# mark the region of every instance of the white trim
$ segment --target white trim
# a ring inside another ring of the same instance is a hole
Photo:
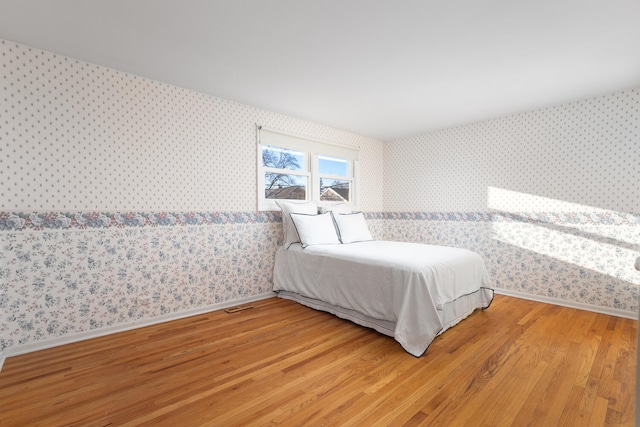
[[[241,304],[265,299],[276,296],[275,292],[268,292],[255,296],[219,303],[184,311],[164,315],[151,318],[78,333],[28,344],[11,347],[0,352],[0,373],[7,357],[15,356],[94,338],[144,327],[214,311]],[[500,288],[493,289],[497,294],[546,303],[620,317],[638,320],[638,312],[620,310],[542,296],[523,293]]]
[[[634,311],[628,311],[582,303],[555,298],[537,295],[523,293],[506,289],[498,288],[493,289],[497,294],[546,303],[561,306],[588,311],[620,317],[636,320],[638,320],[638,313]]]
[[[353,179],[352,183],[353,187],[352,195],[350,203],[357,209],[359,208],[360,183],[360,162],[361,161],[357,160],[353,162]]]
[[[209,305],[192,309],[163,315],[147,319],[143,319],[127,323],[120,324],[98,329],[86,331],[31,343],[7,348],[3,357],[8,357],[20,355],[54,347],[108,335],[175,320],[210,312],[246,303],[269,298],[276,296],[275,292],[269,292],[249,297]]]
[[[310,200],[314,200],[319,203],[320,197],[320,188],[319,163],[319,156],[317,152],[311,152],[310,155],[309,172],[310,170],[309,190],[308,195],[310,196]]]
[[[279,210],[275,199],[267,199],[264,193],[265,182],[264,178],[265,172],[275,172],[307,177],[306,201],[315,201],[320,204],[320,179],[324,177],[349,181],[350,185],[350,203],[357,206],[353,201],[357,199],[358,183],[359,179],[357,163],[359,158],[360,149],[344,145],[321,141],[279,131],[256,125],[257,131],[257,149],[256,153],[257,165],[257,211],[275,211]],[[286,148],[304,153],[305,161],[305,167],[300,171],[292,171],[266,167],[262,163],[262,149],[264,145]],[[323,156],[347,160],[349,176],[319,175],[319,156]]]

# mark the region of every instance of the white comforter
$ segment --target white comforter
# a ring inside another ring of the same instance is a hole
[[[324,301],[336,306],[354,310],[367,316],[396,323],[394,338],[412,355],[421,356],[443,327],[437,312],[445,305],[460,297],[477,291],[481,288],[491,288],[489,277],[482,258],[476,253],[463,249],[412,243],[385,241],[372,241],[350,244],[308,246],[304,249],[297,243],[288,249],[280,248],[276,254],[274,273],[274,289],[294,292],[304,296]]]

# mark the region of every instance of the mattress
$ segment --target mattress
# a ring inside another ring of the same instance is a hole
[[[370,241],[340,245],[316,245],[303,248],[298,244],[277,250],[274,271],[274,289],[279,295],[316,309],[323,310],[395,338],[407,352],[418,357],[424,353],[434,338],[476,310],[488,308],[493,298],[489,277],[482,258],[476,253],[464,249],[402,242]]]

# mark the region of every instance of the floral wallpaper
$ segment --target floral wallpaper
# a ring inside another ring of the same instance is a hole
[[[21,344],[154,317],[218,303],[268,293],[272,287],[273,256],[282,235],[279,214],[263,213],[144,214],[4,214],[0,216],[0,262],[0,350]]]
[[[141,213],[3,213],[0,217],[0,350],[43,340],[135,321],[268,293],[271,289],[274,254],[282,239],[280,213],[266,212]],[[504,213],[497,212],[370,212],[364,213],[374,238],[462,247],[478,252],[484,258],[494,285],[498,288],[628,312],[637,312],[639,276],[633,268],[633,261],[639,254],[640,216],[629,214]]]
[[[394,212],[369,214],[371,220],[384,222],[383,239],[409,241],[466,248],[482,254],[495,287],[509,291],[607,308],[630,314],[638,313],[638,291],[640,276],[633,266],[635,258],[640,255],[640,216],[631,214],[601,213],[555,213],[455,212],[439,213]]]

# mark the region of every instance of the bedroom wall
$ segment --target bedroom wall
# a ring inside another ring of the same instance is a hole
[[[273,256],[282,234],[279,213],[256,212],[256,123],[306,137],[361,148],[360,209],[367,211],[382,211],[383,145],[381,141],[191,91],[6,41],[0,41],[0,312],[0,351],[8,354],[54,342],[135,325],[157,319],[235,303],[270,294]]]
[[[260,297],[270,292],[273,254],[281,237],[279,214],[256,212],[255,179],[255,124],[361,149],[361,204],[375,237],[468,247],[484,255],[495,284],[505,292],[552,299],[635,315],[640,278],[630,270],[639,250],[640,221],[639,166],[640,89],[384,143],[377,140],[209,96],[6,41],[0,42],[0,355],[51,343]]]
[[[633,270],[633,261],[640,250],[640,90],[636,88],[627,91],[426,134],[386,143],[384,153],[384,213],[377,216],[384,220],[386,238],[468,247],[482,254],[487,262],[495,285],[506,293],[614,312],[637,318],[639,277]]]

